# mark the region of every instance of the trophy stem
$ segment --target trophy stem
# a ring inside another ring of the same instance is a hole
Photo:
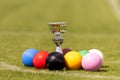
[[[56,46],[56,52],[60,52],[62,55],[62,51],[60,46]]]
[[[56,47],[56,52],[60,52],[62,55],[62,51],[60,46],[63,42],[64,39],[63,38],[61,34],[59,33],[61,32],[55,32],[54,35],[53,39],[51,40],[55,43]]]

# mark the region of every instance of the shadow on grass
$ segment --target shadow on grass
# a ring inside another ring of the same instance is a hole
[[[99,70],[96,72],[108,72],[108,70]]]
[[[111,66],[102,66],[100,70],[97,72],[108,72],[108,68]]]
[[[66,68],[65,68],[62,70],[49,70],[52,71],[62,71],[60,72],[64,71],[71,72],[75,71],[73,72],[83,71],[87,71],[85,70],[81,67],[79,70],[70,70]],[[93,72],[108,72],[110,70],[108,70],[110,66],[103,66],[99,69],[101,70],[95,71],[90,71]]]
[[[109,68],[111,66],[103,66],[100,68]]]

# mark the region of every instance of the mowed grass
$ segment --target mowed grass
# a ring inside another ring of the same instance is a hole
[[[119,38],[120,30],[120,23],[115,16],[113,11],[107,0],[73,0],[59,0],[61,1],[53,0],[16,0],[2,0],[4,1],[0,1],[0,80],[55,80],[120,80],[120,66],[120,57],[119,59],[120,53],[120,36]],[[68,22],[68,26],[67,30],[69,30],[64,34],[63,35],[65,40],[63,44],[62,43],[62,48],[66,48],[67,47],[73,50],[77,51],[85,49],[88,50],[94,48],[96,48],[102,51],[104,55],[104,60],[102,68],[97,72],[92,72],[81,70],[72,70],[54,71],[50,71],[47,69],[42,70],[24,66],[21,61],[21,56],[24,51],[29,48],[34,48],[40,50],[46,50],[50,52],[55,51],[55,46],[52,41],[53,34],[50,32],[47,23],[54,21],[63,21]]]

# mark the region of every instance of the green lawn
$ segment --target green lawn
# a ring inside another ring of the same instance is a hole
[[[0,3],[0,80],[55,80],[120,80],[120,73],[119,75],[120,69],[120,57],[119,59],[120,51],[120,45],[119,47],[120,41],[120,21],[118,21],[112,9],[107,0],[53,0],[1,0]],[[65,40],[63,44],[62,43],[62,48],[66,48],[67,47],[73,50],[77,51],[85,49],[90,50],[88,49],[96,48],[102,51],[104,55],[105,59],[104,60],[103,67],[97,72],[92,72],[81,70],[74,70],[54,71],[50,71],[46,69],[44,70],[37,69],[24,67],[24,66],[21,61],[21,56],[24,51],[29,48],[34,48],[40,50],[46,50],[50,52],[54,51],[55,50],[55,46],[52,41],[53,34],[49,31],[48,22],[52,22],[53,21],[63,21],[68,22],[68,26],[67,31],[65,34],[63,34]]]

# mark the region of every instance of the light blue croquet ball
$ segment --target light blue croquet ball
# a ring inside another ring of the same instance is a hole
[[[27,49],[27,50],[23,52],[22,57],[22,62],[25,66],[29,67],[33,67],[33,60],[34,56],[38,51],[38,50],[31,48],[29,49]]]

